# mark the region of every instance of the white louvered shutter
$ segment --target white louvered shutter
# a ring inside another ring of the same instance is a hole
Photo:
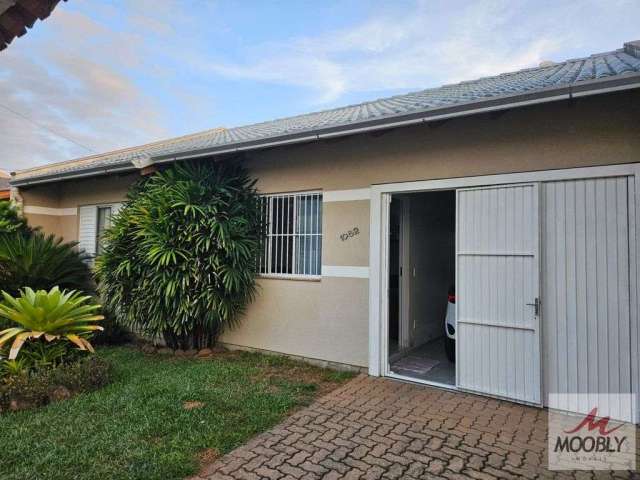
[[[78,248],[93,257],[96,252],[96,239],[97,217],[97,206],[83,206],[79,208],[79,224],[78,239],[79,243]]]

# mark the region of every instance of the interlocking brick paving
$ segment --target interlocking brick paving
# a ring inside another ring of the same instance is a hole
[[[547,460],[546,448],[547,414],[545,410],[479,396],[402,383],[394,380],[361,375],[344,386],[325,396],[309,407],[296,413],[279,425],[253,439],[204,469],[194,480],[278,479],[282,480],[305,479],[484,479],[593,478],[634,478],[627,472],[550,472],[545,468]]]

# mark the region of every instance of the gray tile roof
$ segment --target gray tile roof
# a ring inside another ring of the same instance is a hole
[[[131,167],[134,160],[150,157],[161,159],[193,152],[203,152],[220,153],[250,145],[263,146],[267,143],[300,137],[311,137],[323,132],[352,129],[377,123],[382,124],[420,116],[435,116],[442,112],[467,111],[493,103],[520,101],[538,95],[552,96],[561,93],[569,93],[610,83],[614,85],[619,80],[628,83],[640,82],[640,41],[626,43],[622,49],[565,61],[498,75],[381,99],[344,107],[227,129],[218,129],[147,145],[18,172],[13,183],[32,179],[72,175],[108,169]]]

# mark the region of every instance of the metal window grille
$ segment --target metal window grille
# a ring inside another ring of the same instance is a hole
[[[261,197],[263,222],[266,230],[259,270],[262,275],[266,276],[289,277],[319,277],[321,272],[322,220],[322,194],[315,192],[304,193],[265,195]]]

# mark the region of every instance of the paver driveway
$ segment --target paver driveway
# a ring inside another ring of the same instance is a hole
[[[205,469],[197,478],[216,479],[277,479],[400,478],[404,479],[437,478],[509,479],[514,478],[574,478],[573,473],[560,474],[546,470],[546,436],[547,414],[544,410],[477,396],[402,383],[392,380],[361,375],[344,386],[322,398],[309,407],[298,412],[273,429],[258,436]],[[591,472],[575,473],[575,478],[591,478]],[[616,478],[630,478],[629,473],[615,473]],[[609,473],[600,473],[597,478],[608,478]]]

